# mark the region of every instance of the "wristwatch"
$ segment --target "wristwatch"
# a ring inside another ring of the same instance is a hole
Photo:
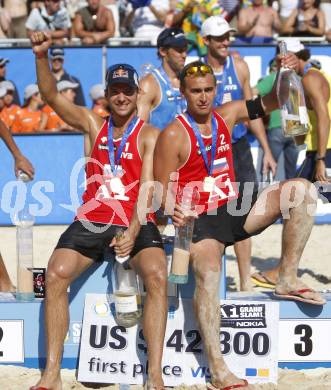
[[[318,154],[316,154],[315,158],[315,162],[316,161],[320,160],[325,161],[326,157],[325,156],[321,156]]]

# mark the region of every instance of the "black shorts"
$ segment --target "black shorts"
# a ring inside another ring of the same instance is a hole
[[[214,239],[220,242],[226,246],[232,245],[236,242],[243,240],[260,233],[268,227],[268,225],[250,234],[245,231],[244,227],[248,214],[256,202],[257,198],[257,192],[254,191],[251,195],[246,195],[221,206],[217,209],[213,211],[215,215],[205,213],[200,215],[195,221],[192,242],[196,243],[204,239]]]
[[[104,260],[104,252],[109,250],[113,251],[113,248],[109,248],[109,245],[115,235],[116,229],[124,227],[115,225],[111,225],[103,232],[90,231],[81,221],[77,220],[73,222],[61,236],[55,249],[65,248],[74,250],[87,257],[95,261],[99,262]],[[154,223],[149,222],[145,225],[142,225],[139,233],[136,239],[134,247],[130,254],[131,257],[133,257],[142,250],[147,248],[154,247],[163,248],[162,239],[158,230]],[[99,223],[93,223],[93,225],[101,230],[101,228],[105,228],[107,225]]]
[[[252,183],[251,186],[254,191],[258,191],[258,185],[256,173],[251,152],[250,145],[245,135],[244,137],[240,138],[237,142],[232,144],[233,160],[235,175],[236,182],[239,183],[238,190],[239,193],[242,194],[244,190],[244,183]]]

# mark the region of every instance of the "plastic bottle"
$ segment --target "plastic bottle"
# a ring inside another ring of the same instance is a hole
[[[294,70],[286,68],[281,68],[277,84],[277,95],[279,103],[281,115],[283,132],[285,136],[298,136],[306,134],[308,131],[308,117],[304,94],[301,82],[299,77]],[[282,41],[279,44],[280,54],[285,55],[287,54],[286,42]]]
[[[17,229],[16,233],[17,251],[17,284],[16,299],[20,301],[30,301],[34,300],[33,271],[33,233],[34,217],[29,212],[28,207],[26,207],[17,214],[15,222]]]
[[[113,268],[112,278],[113,286],[113,299],[115,306],[115,319],[118,324],[125,327],[131,327],[137,324],[142,316],[142,312],[141,283],[135,271],[131,269],[129,264],[130,260],[130,256],[122,257],[116,256]],[[121,240],[124,231],[119,229],[116,234],[116,239]]]
[[[185,188],[182,193],[179,194],[178,199],[183,210],[183,212],[186,217],[186,224],[181,227],[176,227],[173,252],[171,266],[171,271],[168,280],[173,283],[184,284],[188,282],[188,274],[190,254],[190,246],[192,238],[194,226],[194,219],[192,216],[192,212],[199,200],[199,192],[194,188]]]

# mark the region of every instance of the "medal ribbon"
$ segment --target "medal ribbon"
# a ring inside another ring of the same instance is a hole
[[[113,136],[113,126],[114,128],[113,122],[111,117],[109,118],[108,129],[108,138],[109,158],[111,166],[111,170],[114,176],[116,176],[117,171],[122,153],[127,140],[133,129],[136,125],[139,119],[136,115],[130,122],[123,134],[121,140],[121,141],[115,157],[115,152]]]
[[[186,111],[186,115],[193,131],[198,142],[201,153],[202,156],[209,176],[213,175],[212,174],[215,157],[216,153],[217,133],[217,121],[214,115],[213,113],[212,115],[212,139],[211,152],[210,165],[208,162],[208,158],[206,148],[202,138],[202,136],[196,122],[194,120],[191,115],[187,112]]]

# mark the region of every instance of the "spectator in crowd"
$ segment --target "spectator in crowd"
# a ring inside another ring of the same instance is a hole
[[[107,100],[105,97],[105,93],[104,88],[102,84],[96,84],[91,87],[89,94],[92,101],[93,102],[92,107],[92,111],[96,113],[102,117],[105,118],[109,116],[109,108]]]
[[[186,103],[179,90],[179,73],[184,66],[187,55],[188,43],[182,30],[178,28],[167,28],[160,33],[157,40],[158,56],[161,61],[161,66],[153,69],[141,79],[140,87],[141,91],[138,98],[138,110],[139,116],[161,130],[163,130],[176,116],[184,111],[186,107]]]
[[[66,9],[62,4],[61,0],[45,0],[44,4],[41,7],[33,8],[25,24],[29,38],[34,31],[47,31],[50,35],[52,39],[53,44],[63,44],[65,38],[69,38],[70,34],[71,23],[69,15]]]
[[[63,121],[58,115],[50,106],[46,104],[41,111],[47,115],[47,122],[43,121],[41,125],[40,131],[54,131],[58,132],[63,131],[76,131],[72,127]],[[75,99],[76,92],[75,92],[79,85],[78,83],[74,83],[70,81],[66,80],[62,80],[57,83],[57,89],[61,94],[63,96],[69,101],[73,103]]]
[[[55,78],[58,82],[65,80],[78,84],[76,90],[74,103],[81,106],[85,106],[85,100],[81,84],[79,79],[67,73],[64,67],[64,63],[65,53],[63,48],[55,47],[50,49],[50,54],[49,52],[50,60],[51,70]]]
[[[323,36],[325,32],[325,16],[323,12],[319,8],[320,0],[302,0],[300,3],[298,8],[292,11],[292,12],[284,24],[282,28],[282,35],[299,36]]]
[[[130,30],[133,36],[137,38],[145,38],[155,44],[159,34],[164,28],[167,15],[170,9],[169,0],[164,0],[138,1],[133,0],[129,1],[130,5],[129,12],[126,17],[124,23],[124,27]]]
[[[278,14],[272,7],[263,4],[263,0],[253,0],[253,4],[252,7],[241,9],[238,16],[238,36],[237,41],[247,43],[269,43],[273,41],[273,34],[280,31],[281,25],[280,19]]]
[[[9,28],[7,34],[7,38],[26,38],[27,35],[25,25],[27,17],[27,4],[26,0],[4,0],[4,10],[8,13],[9,19]]]
[[[9,129],[11,130],[15,117],[20,107],[13,102],[14,98],[15,87],[14,86],[12,82],[6,80],[1,82],[0,83],[0,88],[3,88],[5,91],[5,95],[3,98],[3,102],[4,106],[1,112],[0,116],[2,120],[8,128]]]
[[[7,70],[5,65],[11,61],[7,58],[0,58],[0,82],[6,80],[6,74]],[[13,81],[10,82],[14,85],[15,90],[14,91],[14,96],[13,103],[17,105],[20,105],[20,101],[18,91]]]
[[[209,16],[216,15],[221,15],[223,12],[218,0],[178,0],[175,14],[173,20],[173,27],[181,27],[189,40],[194,43],[198,51],[198,55],[201,57],[206,54],[206,50],[200,32],[202,24]]]
[[[250,73],[247,63],[241,58],[237,56],[233,57],[229,51],[230,39],[230,33],[234,31],[227,22],[220,16],[213,16],[205,20],[202,26],[201,33],[207,48],[207,53],[206,60],[213,70],[216,78],[216,96],[213,105],[220,106],[227,102],[236,100],[247,99],[251,99],[253,95],[250,85]],[[233,161],[236,180],[239,184],[238,190],[240,194],[246,193],[245,183],[250,183],[251,187],[246,190],[257,191],[258,187],[257,179],[249,143],[247,139],[247,128],[244,123],[239,123],[233,127],[232,138],[232,143]],[[251,259],[251,238],[246,239],[235,243],[234,248],[237,257],[240,277],[240,290],[246,291],[251,289],[250,269]],[[276,169],[276,165],[269,147],[265,131],[261,118],[249,122],[251,130],[257,138],[264,152],[263,171],[266,174],[270,169],[274,175]]]
[[[273,3],[276,3],[277,10],[279,14],[282,25],[284,24],[284,23],[288,18],[292,12],[293,10],[297,9],[300,0],[279,0]]]
[[[100,4],[100,0],[88,0],[88,5],[82,8],[77,11],[74,20],[74,27],[75,35],[82,39],[83,44],[94,44],[105,43],[110,38],[114,36],[115,30],[115,24],[113,15],[111,10]]]
[[[285,179],[293,179],[296,175],[296,167],[298,155],[298,149],[292,137],[287,137],[283,134],[280,112],[279,108],[276,110],[271,112],[269,116],[267,136],[269,145],[274,158],[277,162],[282,152],[284,156]],[[270,64],[270,70],[269,74],[261,79],[253,90],[254,95],[266,96],[271,91],[277,75],[276,61],[273,59]]]
[[[32,180],[34,175],[34,169],[32,165],[27,158],[23,156],[20,150],[17,146],[10,132],[0,119],[0,137],[5,143],[7,147],[12,155],[14,159],[15,165],[15,175],[17,176],[20,170],[21,171],[25,172]],[[6,268],[2,257],[0,252],[0,292],[12,292],[16,290],[12,283]],[[4,89],[0,87],[0,102],[6,93],[5,89]]]
[[[27,133],[36,132],[40,131],[43,126],[43,122],[48,120],[46,114],[41,111],[41,107],[43,103],[37,84],[29,84],[24,91],[24,106],[17,113],[13,124],[12,131],[14,133]]]
[[[237,25],[237,18],[240,8],[241,8],[242,0],[219,0],[221,6],[224,10],[223,16],[227,22],[229,22],[231,26],[236,27]]]

